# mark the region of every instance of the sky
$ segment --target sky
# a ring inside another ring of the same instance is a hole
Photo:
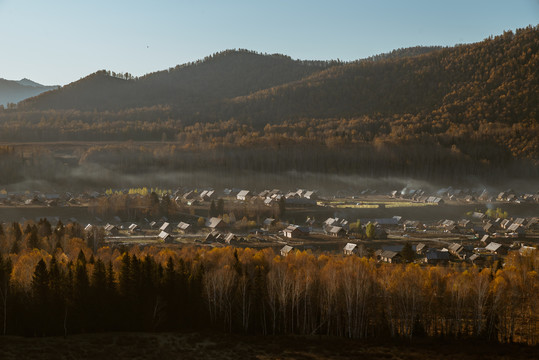
[[[27,78],[46,85],[64,85],[102,69],[131,74],[136,76],[173,67],[223,50],[242,48],[264,53],[281,53],[296,59],[321,60],[339,59],[345,61],[355,60],[401,48],[420,45],[452,46],[456,44],[478,42],[492,35],[498,35],[506,31],[539,24],[539,0],[335,0],[325,1],[319,0],[154,0],[150,1],[130,0],[0,0],[0,32],[3,36],[0,45],[0,78],[15,80]]]

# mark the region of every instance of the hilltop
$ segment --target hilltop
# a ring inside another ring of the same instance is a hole
[[[15,104],[23,100],[40,94],[47,91],[54,90],[58,88],[57,86],[47,86],[39,84],[31,80],[25,78],[18,81],[7,80],[5,79],[0,79],[0,105],[6,106],[10,103]]]
[[[247,95],[253,92],[299,80],[316,72],[331,66],[334,62],[306,61],[299,61],[283,55],[266,55],[244,50],[228,50],[205,58],[205,59],[146,75],[136,79],[127,74],[114,74],[108,71],[99,71],[53,92],[27,100],[20,104],[21,108],[45,110],[51,109],[104,110],[114,110],[161,105],[170,105],[175,107],[194,111],[205,107],[208,103],[227,98]]]

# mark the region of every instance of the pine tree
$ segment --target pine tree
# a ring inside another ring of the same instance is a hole
[[[209,216],[212,217],[217,217],[218,215],[218,213],[216,205],[214,200],[212,200],[211,203],[209,211]]]
[[[401,252],[401,254],[404,260],[409,263],[409,262],[413,262],[415,257],[415,254],[411,245],[410,242],[406,242]]]
[[[50,295],[49,286],[49,274],[45,262],[42,258],[36,265],[33,276],[31,286],[32,302],[35,321],[34,322],[34,331],[40,335],[45,335],[48,327]]]
[[[216,206],[217,216],[222,216],[225,212],[224,204],[224,200],[220,198],[219,198],[217,202],[217,208]]]
[[[10,289],[12,266],[11,261],[8,256],[5,260],[0,254],[0,306],[2,322],[2,334],[6,336],[7,328],[8,300],[10,293]]]
[[[32,249],[38,249],[39,247],[39,240],[37,230],[37,228],[33,227],[32,228],[30,232],[30,235],[28,239],[28,246]]]
[[[13,236],[16,242],[18,242],[21,240],[22,236],[21,228],[20,227],[19,223],[15,222],[13,222],[12,225],[13,232]]]

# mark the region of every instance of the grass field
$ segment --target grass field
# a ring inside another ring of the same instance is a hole
[[[341,201],[330,201],[328,202],[320,202],[318,203],[337,208],[363,209],[391,208],[419,207],[434,206],[438,206],[438,204],[430,203],[422,203],[407,201],[360,201],[356,203],[348,203]]]
[[[60,337],[40,338],[0,337],[0,359],[6,360],[25,359],[126,359],[134,360],[143,359],[209,359],[213,360],[228,359],[258,359],[262,360],[277,359],[319,360],[326,359],[503,359],[539,359],[539,348],[516,345],[502,345],[478,342],[462,342],[455,340],[417,340],[413,342],[361,342],[341,338],[307,337],[238,336],[217,334],[137,333],[105,333],[103,334],[75,335],[65,339]]]

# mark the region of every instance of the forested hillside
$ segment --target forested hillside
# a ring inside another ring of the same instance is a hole
[[[123,157],[120,168],[146,169],[160,162],[173,169],[237,169],[279,172],[291,170],[425,177],[429,179],[458,178],[469,175],[492,178],[502,174],[530,178],[539,176],[539,129],[538,125],[539,63],[539,27],[535,26],[489,38],[478,43],[447,48],[409,48],[351,63],[295,61],[281,55],[264,55],[246,51],[226,51],[199,61],[134,79],[128,74],[116,74],[102,71],[72,84],[21,103],[18,109],[0,111],[0,142],[91,141],[166,141],[161,150],[142,148]],[[176,160],[161,161],[163,154],[174,154]],[[100,156],[107,165],[117,157]],[[104,147],[100,152],[112,151]]]
[[[255,91],[295,81],[335,64],[333,62],[311,61],[295,61],[283,55],[265,55],[245,50],[229,50],[206,57],[204,60],[177,66],[163,71],[152,73],[136,79],[129,74],[117,74],[106,71],[99,71],[74,83],[68,85],[57,91],[30,99],[20,104],[20,108],[45,110],[52,109],[103,110],[115,110],[160,105],[171,105],[181,110],[182,114],[196,112],[217,100],[250,94]]]

